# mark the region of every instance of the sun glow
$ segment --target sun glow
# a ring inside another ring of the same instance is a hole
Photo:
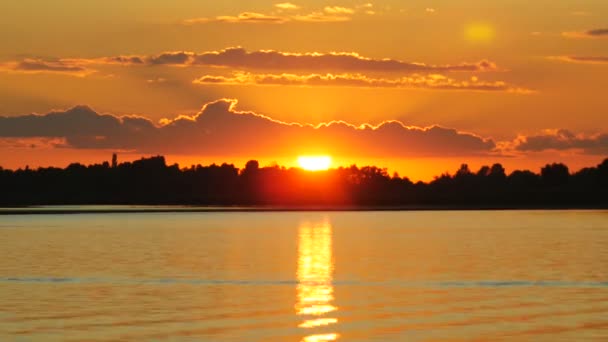
[[[297,160],[299,166],[305,170],[310,171],[318,171],[327,170],[331,165],[333,159],[329,156],[300,156]]]

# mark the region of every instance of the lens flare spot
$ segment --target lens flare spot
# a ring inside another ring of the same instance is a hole
[[[466,39],[472,42],[488,42],[492,41],[495,36],[495,31],[492,26],[484,23],[475,23],[467,26],[465,32]]]

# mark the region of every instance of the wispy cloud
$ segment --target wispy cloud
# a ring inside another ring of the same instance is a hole
[[[44,73],[61,74],[80,77],[86,76],[96,72],[96,70],[88,68],[80,64],[62,60],[50,61],[39,59],[23,59],[25,60],[5,63],[0,63],[0,71],[15,73],[37,74]]]
[[[351,8],[336,6],[327,6],[323,8],[326,13],[335,14],[354,14],[355,12],[355,10]]]
[[[307,71],[313,73],[359,73],[382,72],[405,74],[421,72],[436,73],[459,72],[480,72],[497,70],[497,66],[492,62],[485,60],[473,63],[467,62],[454,64],[436,65],[417,62],[411,62],[388,58],[378,59],[366,57],[354,52],[321,52],[295,53],[267,50],[248,51],[240,46],[221,50],[196,53],[187,51],[169,51],[157,55],[125,56],[116,56],[87,59],[61,59],[60,61],[82,66],[91,65],[119,65],[132,66],[145,65],[196,66],[226,68],[231,68],[243,70],[270,70],[282,72],[301,71]]]
[[[565,37],[570,38],[583,38],[591,39],[608,38],[608,28],[602,28],[598,29],[593,29],[585,31],[578,31],[564,32],[561,34]]]
[[[278,13],[273,13],[269,14],[257,12],[245,12],[235,15],[226,15],[211,17],[192,18],[183,20],[183,24],[189,25],[213,23],[250,24],[282,24],[290,22],[320,23],[345,22],[352,20],[354,15],[361,14],[371,15],[375,14],[372,3],[365,3],[354,7],[334,6],[327,6],[320,8],[314,9],[308,12],[301,13],[295,12],[302,8],[298,5],[288,2],[274,4],[275,9],[278,9]],[[291,12],[289,15],[285,12]]]
[[[283,2],[285,3],[278,3],[274,5],[277,8],[284,10],[296,10],[300,8],[300,6],[287,2]]]
[[[608,134],[594,134],[590,135],[582,134],[577,134],[565,129],[556,129],[552,130],[546,130],[540,134],[527,136],[522,136],[517,139],[514,144],[516,150],[537,152],[549,150],[581,150],[587,154],[604,154],[608,153]]]
[[[479,81],[476,77],[466,81],[459,81],[439,74],[421,75],[415,75],[395,79],[373,78],[359,74],[340,74],[336,75],[328,74],[323,75],[319,74],[300,75],[290,74],[262,74],[238,73],[230,77],[207,75],[196,79],[192,83],[204,85],[216,84],[229,85],[254,85],[261,86],[265,85],[298,86],[352,87],[375,88],[398,88],[444,90],[477,91],[499,91],[526,94],[533,93],[529,90],[511,86],[502,81],[490,82]]]
[[[295,15],[291,17],[294,21],[314,23],[315,22],[344,22],[352,20],[351,16],[342,14],[333,14],[319,11],[317,12],[311,12],[313,13]]]
[[[286,17],[277,16],[258,13],[252,12],[244,12],[234,16],[219,16],[212,18],[198,18],[188,19],[183,22],[189,25],[195,24],[199,24],[211,22],[238,23],[265,24],[280,24],[290,20],[290,18]]]
[[[556,60],[573,63],[590,64],[608,64],[608,56],[549,56],[550,59]]]

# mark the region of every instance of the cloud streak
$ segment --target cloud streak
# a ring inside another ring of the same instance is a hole
[[[376,126],[368,125],[357,126],[341,121],[337,121],[315,125],[283,122],[255,113],[235,110],[236,100],[222,99],[205,105],[199,113],[193,116],[180,116],[157,125],[145,118],[137,116],[118,116],[97,113],[85,106],[78,106],[66,111],[57,111],[41,115],[26,115],[14,117],[0,117],[0,138],[26,138],[41,137],[65,142],[65,147],[89,149],[113,149],[128,150],[146,153],[190,154],[194,155],[254,157],[269,156],[293,156],[303,153],[319,152],[345,156],[381,156],[392,157],[470,155],[493,153],[496,145],[491,139],[480,137],[476,135],[438,126],[424,128],[405,125],[397,121],[386,121]]]
[[[593,29],[585,31],[564,32],[561,34],[565,37],[570,38],[589,38],[593,39],[593,38],[597,39],[598,38],[608,38],[608,28],[601,28],[597,29]]]
[[[274,5],[277,8],[284,10],[296,10],[300,8],[301,7],[297,5],[292,3],[286,2],[284,3],[278,3]]]
[[[10,62],[0,65],[3,70],[19,72],[54,72],[85,76],[96,71],[91,67],[109,65],[132,66],[169,66],[192,67],[228,68],[240,70],[256,70],[285,72],[306,72],[318,74],[327,73],[337,74],[344,73],[385,73],[400,74],[466,72],[482,72],[498,70],[496,64],[487,60],[483,60],[476,62],[465,62],[454,64],[437,65],[387,58],[379,59],[363,56],[355,52],[331,52],[323,53],[315,52],[295,53],[272,50],[261,50],[249,51],[241,47],[232,47],[220,50],[196,53],[189,51],[169,51],[154,55],[124,55],[84,59],[80,58],[64,58],[53,61],[34,60],[30,59]]]
[[[352,17],[357,10],[349,8],[336,6],[328,6],[321,10],[303,14],[302,13],[289,15],[285,14],[267,14],[256,12],[245,12],[235,15],[226,15],[211,17],[192,18],[183,20],[183,24],[188,25],[215,23],[244,24],[282,24],[290,22],[318,23],[323,22],[329,23],[336,22],[344,22],[352,20]],[[281,12],[286,11],[293,11],[299,9],[299,6],[289,3],[274,4]],[[369,10],[364,12],[368,14]]]
[[[62,60],[54,61],[47,61],[40,59],[23,59],[25,60],[0,64],[0,71],[13,73],[34,74],[46,73],[57,74],[61,74],[80,77],[87,76],[97,71],[76,63]]]
[[[264,14],[260,13],[252,12],[244,12],[234,16],[219,16],[212,18],[196,18],[184,20],[184,24],[190,25],[208,23],[212,22],[229,23],[239,23],[262,24],[281,24],[285,22],[291,20],[287,17],[284,17]]]
[[[83,63],[102,63],[132,65],[136,64],[159,65],[182,65],[260,70],[331,72],[384,72],[403,73],[426,72],[476,72],[497,70],[496,65],[492,62],[485,60],[474,63],[464,63],[445,65],[433,65],[416,62],[410,62],[387,58],[383,59],[377,59],[366,57],[354,52],[338,52],[320,53],[316,52],[302,53],[293,53],[269,50],[248,51],[240,46],[216,51],[197,53],[182,51],[164,53],[152,56],[120,56],[89,60],[84,60]]]
[[[571,150],[576,149],[581,150],[587,154],[595,154],[600,155],[608,153],[608,134],[597,134],[593,135],[575,134],[569,130],[562,129],[558,130],[549,130],[541,134],[522,137],[515,143],[516,150],[523,151],[529,151],[536,152],[548,150]]]
[[[294,156],[309,153],[320,153],[346,157],[388,157],[393,158],[471,156],[510,154],[514,152],[572,151],[589,155],[605,155],[608,151],[608,133],[586,134],[577,134],[567,130],[546,130],[539,134],[520,136],[516,139],[496,142],[490,138],[441,126],[419,127],[406,125],[399,121],[389,120],[376,125],[355,125],[342,121],[334,121],[315,125],[303,123],[288,123],[249,111],[240,111],[236,109],[237,100],[222,99],[206,104],[196,115],[162,119],[158,125],[143,116],[119,116],[98,113],[85,106],[79,106],[63,111],[7,117],[0,116],[0,141],[10,142],[11,146],[43,146],[47,148],[108,149],[146,153],[180,154],[208,156],[250,158]]]
[[[552,56],[551,59],[572,63],[591,64],[608,64],[608,56]]]
[[[500,81],[492,82],[486,82],[473,78],[469,81],[459,81],[439,74],[417,75],[393,79],[377,78],[372,78],[359,74],[312,74],[306,75],[284,74],[263,74],[237,73],[231,77],[206,75],[194,80],[193,83],[203,85],[254,85],[261,86],[265,85],[286,86],[305,86],[312,87],[316,86],[339,87],[387,88],[429,89],[440,90],[483,91],[500,91],[524,94],[533,93],[529,90],[515,87]]]

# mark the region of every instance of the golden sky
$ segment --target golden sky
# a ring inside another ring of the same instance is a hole
[[[509,168],[537,169],[547,162],[564,161],[574,169],[599,162],[608,155],[608,103],[604,94],[608,86],[608,2],[604,0],[392,1],[256,1],[144,0],[118,1],[21,0],[0,2],[0,49],[0,166],[9,167],[48,165],[64,166],[71,161],[98,162],[117,150],[127,159],[161,152],[180,164],[222,162],[242,163],[248,159],[292,165],[300,153],[331,153],[335,163],[376,163],[417,179],[426,179],[468,161],[472,166],[499,161]]]

